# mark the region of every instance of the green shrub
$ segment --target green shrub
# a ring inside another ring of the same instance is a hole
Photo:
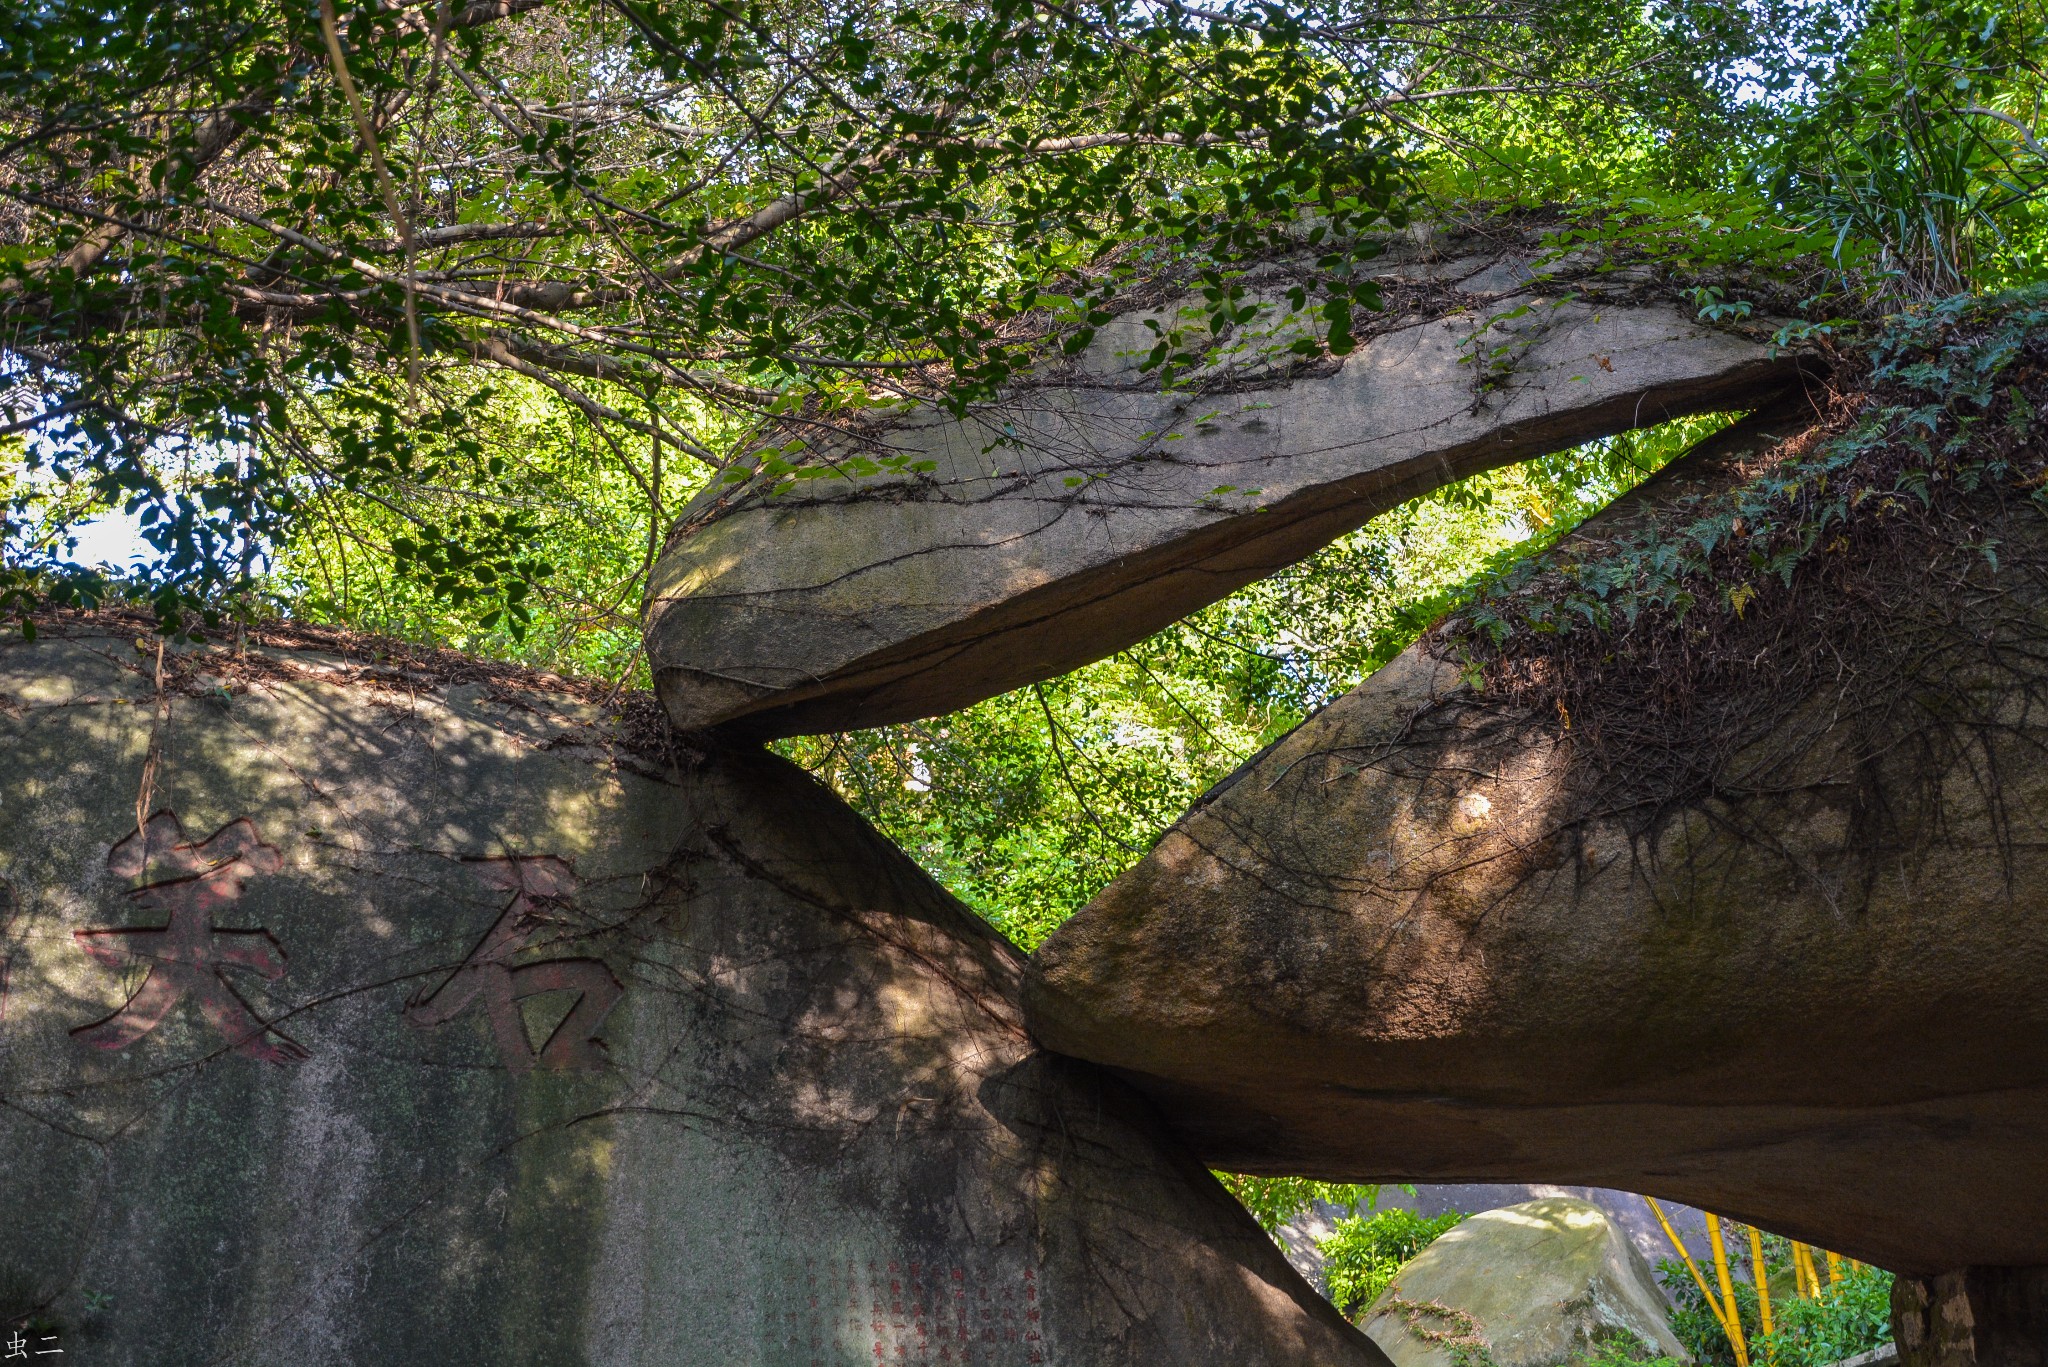
[[[1354,1217],[1362,1206],[1369,1210],[1376,1207],[1381,1187],[1377,1184],[1349,1184],[1327,1183],[1296,1177],[1259,1177],[1218,1171],[1213,1174],[1252,1215],[1269,1235],[1303,1215],[1318,1201],[1344,1209]]]
[[[1763,1336],[1754,1285],[1744,1278],[1734,1281],[1735,1294],[1752,1363],[1775,1363],[1777,1367],[1822,1367],[1890,1341],[1889,1302],[1892,1274],[1873,1268],[1846,1272],[1842,1282],[1829,1285],[1822,1300],[1782,1294],[1774,1253],[1785,1241],[1766,1235],[1767,1265],[1772,1265],[1774,1335]],[[1703,1367],[1734,1367],[1735,1358],[1730,1344],[1685,1265],[1669,1258],[1658,1263],[1658,1274],[1676,1303],[1670,1320],[1674,1333]],[[1701,1268],[1712,1279],[1712,1268]]]
[[[1466,1218],[1466,1213],[1453,1211],[1428,1219],[1407,1210],[1391,1209],[1365,1217],[1355,1217],[1338,1222],[1333,1233],[1317,1244],[1325,1259],[1324,1274],[1330,1299],[1348,1319],[1367,1308],[1393,1278],[1398,1269],[1449,1228]]]
[[[1663,1356],[1641,1357],[1642,1344],[1631,1336],[1619,1336],[1598,1342],[1570,1362],[1567,1367],[1687,1367],[1679,1359]]]

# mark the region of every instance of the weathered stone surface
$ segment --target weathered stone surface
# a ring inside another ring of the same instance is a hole
[[[1970,1267],[1923,1278],[1899,1277],[1893,1284],[1891,1313],[1894,1336],[1892,1361],[1900,1367],[2041,1367],[2048,1362],[2048,1267]]]
[[[1165,393],[1136,363],[1154,343],[1144,319],[1175,317],[1180,301],[1106,325],[1076,363],[963,423],[928,413],[854,437],[816,434],[806,460],[843,471],[859,456],[930,463],[930,470],[716,486],[686,510],[650,580],[645,619],[658,692],[679,725],[784,735],[880,724],[944,712],[1094,660],[1300,558],[1381,511],[1455,478],[1620,430],[1714,407],[1747,407],[1787,382],[1796,358],[1773,355],[1768,324],[1742,334],[1697,323],[1691,302],[1621,273],[1530,283],[1534,233],[1490,239],[1431,236],[1400,242],[1384,263],[1390,309],[1349,359],[1290,371],[1284,348],[1300,333],[1284,302],[1289,265],[1277,262],[1248,276],[1249,299],[1264,307],[1192,393]]]
[[[1835,641],[1800,692],[1770,665],[1744,690],[1770,731],[1715,761],[1716,786],[1662,806],[1613,789],[1608,775],[1662,774],[1671,754],[1631,752],[1627,734],[1583,745],[1560,719],[1476,692],[1453,667],[1414,649],[1248,765],[1039,949],[1025,996],[1034,1033],[1054,1049],[1115,1067],[1152,1094],[1178,1132],[1215,1166],[1353,1180],[1508,1180],[1598,1184],[1678,1199],[1906,1273],[2048,1260],[2048,781],[2037,645],[2048,631],[2048,527],[2024,501],[1987,494],[1956,517],[1948,552],[1911,565],[1881,536],[1834,553],[1871,559],[1840,582],[1890,585],[1870,600],[1878,625]],[[1724,479],[1724,462],[1784,428],[1775,417],[1735,428],[1581,531],[1580,544]],[[1751,620],[1761,657],[1813,641],[1804,621]],[[1700,747],[1735,744],[1713,727],[1692,727]],[[1996,544],[1997,568],[1964,542]]]
[[[1408,1263],[1360,1320],[1366,1331],[1400,1367],[1455,1367],[1454,1351],[1439,1336],[1460,1328],[1483,1340],[1494,1367],[1553,1367],[1612,1344],[1634,1357],[1691,1358],[1669,1328],[1667,1305],[1650,1269],[1627,1236],[1596,1205],[1555,1196],[1479,1213],[1451,1228]],[[1469,1318],[1458,1323],[1418,1306],[1440,1306]]]
[[[174,654],[165,696],[127,632],[0,643],[0,1325],[54,1338],[67,1362],[151,1364],[764,1364],[1316,1364],[1385,1367],[1380,1354],[1293,1274],[1266,1238],[1119,1083],[1030,1044],[1016,1003],[1020,957],[802,773],[761,753],[648,753],[596,703],[503,678],[462,681],[291,650]]]
[[[1472,1214],[1549,1198],[1567,1198],[1594,1205],[1626,1236],[1647,1265],[1675,1256],[1669,1239],[1641,1195],[1607,1188],[1536,1183],[1449,1183],[1383,1187],[1378,1193],[1377,1210],[1404,1208],[1427,1218],[1451,1211]],[[1292,1264],[1315,1285],[1323,1286],[1325,1259],[1317,1244],[1335,1232],[1337,1222],[1350,1213],[1320,1200],[1274,1233]],[[1681,1240],[1694,1249],[1707,1247],[1703,1213],[1689,1206],[1668,1200],[1659,1205]]]

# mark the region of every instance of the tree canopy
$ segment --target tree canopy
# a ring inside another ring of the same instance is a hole
[[[487,622],[525,623],[529,586],[551,574],[526,497],[477,427],[495,398],[572,422],[639,491],[656,537],[677,462],[685,483],[727,462],[760,420],[907,391],[970,403],[1022,364],[1019,338],[1059,325],[1077,339],[1166,255],[1220,271],[1305,211],[1328,216],[1335,318],[1372,298],[1343,268],[1360,224],[1400,210],[1397,137],[1404,113],[1477,86],[1584,84],[1586,68],[1538,11],[1390,14],[1227,4],[752,5],[513,0],[463,5],[269,5],[237,0],[108,8],[61,2],[17,8],[0,24],[7,398],[4,423],[75,496],[54,520],[117,502],[140,514],[157,549],[151,584],[165,609],[205,607],[250,587],[258,562],[320,525],[388,521],[372,539],[400,570]],[[17,547],[17,570],[51,544]]]
[[[681,501],[759,453],[765,434],[905,395],[965,409],[1170,277],[1201,286],[1220,320],[1237,308],[1236,271],[1312,221],[1328,350],[1347,350],[1352,312],[1374,307],[1373,242],[1409,215],[1544,214],[1691,271],[1773,269],[1797,281],[1816,332],[1855,309],[2036,278],[2042,271],[2041,6],[1768,0],[1217,3],[760,3],[539,0],[88,5],[50,0],[0,16],[0,428],[1,610],[118,598],[151,602],[168,630],[263,610],[371,627],[627,681],[638,667],[637,599],[649,565]],[[1215,777],[1396,649],[1492,557],[1513,558],[1568,526],[1682,446],[1692,426],[1559,457],[1459,486],[1111,661],[944,721],[791,746],[1025,940],[1043,932]],[[79,528],[112,518],[136,526],[148,553],[122,568],[76,553]],[[1716,285],[1700,295],[1708,316],[1749,307]]]
[[[241,0],[105,6],[56,1],[14,8],[0,23],[0,336],[8,385],[0,428],[29,437],[8,537],[11,602],[103,591],[63,550],[70,525],[114,506],[140,517],[155,552],[143,577],[163,613],[225,605],[323,536],[349,546],[484,628],[524,629],[536,583],[578,579],[549,532],[593,467],[623,481],[651,546],[681,492],[728,464],[766,422],[907,392],[962,406],[1002,385],[1050,331],[1076,345],[1132,290],[1172,269],[1197,274],[1231,307],[1228,273],[1306,213],[1327,224],[1325,311],[1340,353],[1350,312],[1376,300],[1352,268],[1432,176],[1465,174],[1475,191],[1546,195],[1563,185],[1705,190],[1759,135],[1741,83],[1781,91],[1840,60],[1825,44],[1854,17],[1683,0],[1644,9],[1603,0],[1485,5],[1046,3],[675,4],[612,0],[270,5]],[[551,491],[531,488],[537,452],[577,448]],[[631,598],[570,588],[588,607]]]

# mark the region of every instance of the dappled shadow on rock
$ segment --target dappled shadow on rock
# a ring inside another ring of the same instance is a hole
[[[1170,391],[1139,360],[1155,344],[1147,320],[1173,327],[1201,308],[1195,294],[1105,324],[1087,349],[958,421],[934,410],[900,412],[845,425],[795,424],[779,438],[803,449],[707,490],[681,517],[648,584],[645,625],[656,687],[678,726],[785,736],[871,726],[939,714],[1097,660],[1301,558],[1400,502],[1479,471],[1691,413],[1751,405],[1795,383],[1803,358],[1770,344],[1775,322],[1709,327],[1685,293],[1640,266],[1622,269],[1584,255],[1545,265],[1539,226],[1504,223],[1399,236],[1379,266],[1387,303],[1348,358],[1327,357],[1287,293],[1313,272],[1314,252],[1260,264],[1242,279],[1252,316],[1214,344],[1215,360]]]
[[[361,678],[358,662],[272,643],[260,668],[226,648],[172,653],[164,685],[128,633],[51,625],[37,642],[0,644],[0,860],[6,987],[0,1023],[0,1207],[17,1230],[0,1259],[8,1306],[112,1362],[270,1364],[373,1362],[850,1364],[882,1360],[989,1364],[1305,1363],[1384,1367],[1127,1089],[1091,1066],[1043,1053],[1022,1030],[1019,955],[800,771],[761,753],[618,744],[619,709],[548,680]]]
[[[1720,682],[1727,709],[1696,693],[1689,741],[1714,762],[1691,767],[1638,747],[1633,696],[1603,714],[1580,693],[1477,689],[1466,666],[1418,647],[1301,727],[1202,804],[1036,954],[1026,992],[1033,1032],[1053,1048],[1113,1067],[1156,1099],[1174,1130],[1217,1166],[1338,1179],[1587,1183],[1669,1196],[1903,1271],[2048,1261],[2048,1005],[2038,988],[2048,964],[2043,772],[2048,674],[2048,530],[2023,490],[1986,484],[1950,503],[1930,538],[1843,532],[1826,583],[1886,583],[1886,593],[1837,596],[1877,626],[1845,626],[1798,592],[1713,628],[1748,644]],[[1630,519],[1704,515],[1681,496],[1756,475],[1742,462],[1814,418],[1779,412],[1736,428],[1558,548],[1564,558]],[[1618,629],[1572,658],[1593,680],[1630,649]]]

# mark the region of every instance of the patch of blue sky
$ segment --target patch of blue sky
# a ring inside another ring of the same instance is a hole
[[[144,538],[139,516],[116,511],[82,521],[68,529],[73,548],[69,557],[76,563],[104,568],[124,576],[147,570],[160,563],[162,554]]]

